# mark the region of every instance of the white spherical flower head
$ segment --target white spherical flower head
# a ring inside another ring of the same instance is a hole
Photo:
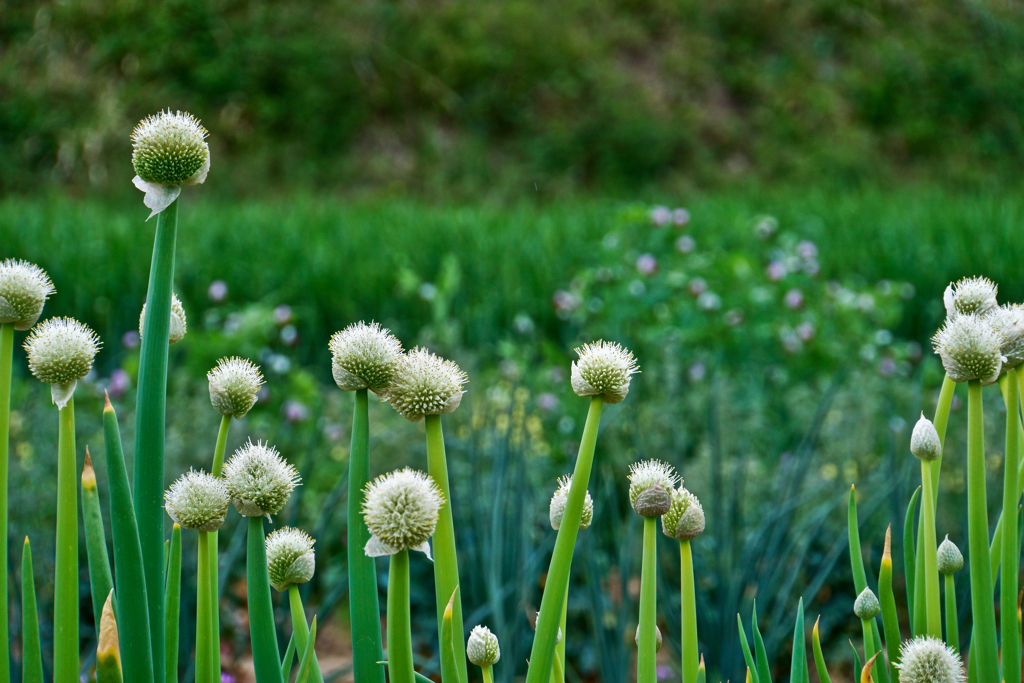
[[[31,373],[39,380],[50,385],[53,402],[61,409],[65,407],[72,396],[78,380],[84,378],[92,368],[94,358],[101,345],[97,336],[90,328],[72,318],[51,318],[33,328],[24,344]]]
[[[1017,304],[1008,304],[993,309],[986,318],[1003,338],[1001,353],[1006,357],[1003,365],[1004,369],[1012,369],[1024,362],[1024,308]]]
[[[201,184],[205,181],[210,165],[210,153],[206,139],[208,132],[191,114],[179,112],[173,114],[168,110],[146,118],[137,125],[131,136],[133,144],[132,160],[136,175],[132,182],[147,195],[143,203],[153,211],[150,217],[162,211],[178,197],[181,184]]]
[[[468,659],[475,665],[482,667],[492,666],[500,660],[500,650],[497,637],[486,627],[479,625],[473,628],[467,641],[466,652]]]
[[[221,527],[227,515],[230,499],[227,488],[222,480],[203,471],[192,470],[177,479],[165,493],[165,508],[172,520],[183,528],[204,531],[216,531]]]
[[[428,539],[433,535],[444,499],[441,492],[432,478],[421,472],[406,468],[379,477],[369,484],[365,491],[362,511],[371,537],[364,550],[367,555],[372,557],[394,554],[406,549],[418,550],[430,556]]]
[[[549,507],[549,519],[553,530],[559,530],[563,519],[572,480],[571,475],[566,475],[558,479],[559,485],[552,497]],[[592,524],[594,508],[592,497],[587,490],[585,497],[579,528],[584,530]]]
[[[296,469],[282,458],[275,448],[262,442],[253,443],[249,441],[246,445],[239,449],[224,466],[223,474],[232,502],[242,516],[260,516],[276,514],[284,507],[291,493],[299,483],[300,478]]]
[[[277,591],[283,592],[293,585],[308,582],[313,577],[315,569],[314,540],[304,531],[290,527],[283,527],[272,532],[266,539],[266,549],[270,582]]]
[[[960,657],[955,651],[940,640],[927,636],[921,636],[903,643],[900,650],[900,663],[896,664],[899,671],[899,683],[963,683],[966,679]]]
[[[169,333],[169,343],[174,344],[182,340],[187,332],[187,324],[185,312],[182,304],[176,295],[172,293]],[[145,318],[147,307],[145,303],[140,314],[139,331],[140,339],[143,333]]]
[[[37,322],[42,312],[46,300],[55,293],[55,289],[48,275],[36,265],[20,260],[7,259],[0,263],[0,323],[13,323],[14,329],[20,331],[28,330]]]
[[[862,620],[871,620],[878,616],[881,612],[880,604],[878,598],[867,586],[860,594],[855,601],[854,606],[854,612],[856,616]]]
[[[936,353],[940,355],[944,368],[952,380],[958,382],[980,380],[982,384],[990,384],[998,380],[1005,358],[1001,352],[1003,341],[1002,335],[985,319],[972,315],[966,314],[947,319],[943,326],[932,339]]]
[[[582,397],[602,396],[605,403],[613,404],[621,402],[628,394],[631,376],[639,371],[634,355],[616,343],[597,341],[576,349],[579,358],[571,364],[571,385],[576,394]]]
[[[374,322],[367,324],[362,321],[351,325],[333,335],[330,342],[332,357],[332,372],[337,385],[343,390],[368,389],[379,395],[392,383],[402,357],[403,350],[401,342],[387,329]]]
[[[945,575],[951,575],[961,570],[964,565],[964,559],[962,554],[958,547],[951,541],[947,535],[944,540],[939,546],[937,550],[937,563],[939,572]]]
[[[391,384],[384,397],[403,417],[414,422],[422,420],[425,416],[452,413],[459,405],[464,393],[463,386],[469,379],[455,362],[441,358],[425,349],[417,347],[403,356]]]
[[[697,497],[680,485],[678,489],[672,490],[672,500],[670,509],[662,517],[662,530],[665,535],[680,540],[691,540],[701,534],[705,528],[705,517],[703,509]]]
[[[954,284],[950,284],[945,291],[943,299],[948,318],[952,318],[958,315],[973,315],[984,316],[997,307],[997,285],[987,278],[982,277],[965,278]]]
[[[656,652],[660,652],[662,648],[663,644],[663,636],[659,628],[656,624],[655,628],[656,648]],[[638,648],[639,646],[639,638],[640,628],[638,625],[635,637],[635,643]]]
[[[915,457],[927,461],[934,461],[942,455],[942,444],[934,424],[924,416],[923,411],[920,418],[916,424],[911,435],[910,450]]]
[[[248,360],[236,357],[221,359],[216,367],[208,373],[209,389],[212,405],[221,415],[234,417],[241,420],[255,404],[264,380],[259,368]]]
[[[672,503],[672,493],[680,479],[677,475],[671,465],[657,460],[649,460],[632,464],[630,467],[629,482],[630,480],[629,497],[633,510],[645,517],[658,517],[668,512]]]

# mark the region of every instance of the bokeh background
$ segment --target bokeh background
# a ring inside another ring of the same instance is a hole
[[[331,681],[349,679],[345,545],[345,480],[352,398],[332,386],[327,342],[331,333],[358,319],[382,321],[401,338],[457,360],[472,378],[462,408],[445,420],[468,625],[487,623],[502,639],[498,681],[510,683],[523,675],[553,536],[546,506],[557,477],[571,470],[587,408],[567,383],[573,347],[601,337],[633,348],[642,366],[627,400],[606,412],[591,489],[596,523],[579,538],[569,605],[568,678],[574,682],[631,681],[639,583],[639,521],[625,499],[627,464],[646,457],[673,463],[707,509],[708,529],[696,544],[701,645],[712,680],[743,680],[735,613],[748,619],[754,600],[777,676],[786,675],[795,603],[803,596],[810,624],[817,615],[836,681],[850,675],[853,591],[845,535],[845,497],[856,482],[868,560],[876,567],[886,524],[898,548],[915,469],[907,443],[919,411],[932,411],[942,372],[928,341],[943,316],[941,290],[958,277],[984,273],[999,282],[1001,301],[1024,299],[1019,257],[1024,215],[1020,170],[1024,157],[1024,9],[997,0],[739,0],[437,1],[338,2],[66,0],[0,3],[0,256],[30,259],[49,271],[58,289],[45,314],[76,316],[97,329],[106,344],[77,398],[79,443],[100,452],[100,396],[108,389],[130,432],[138,355],[138,318],[145,294],[153,226],[131,181],[129,133],[138,120],[162,108],[188,110],[209,128],[213,166],[206,184],[183,193],[175,287],[189,315],[189,335],[171,351],[167,481],[211,458],[219,418],[209,405],[205,374],[223,355],[244,355],[261,364],[269,381],[257,407],[231,431],[229,446],[268,438],[301,469],[305,485],[276,523],[303,526],[318,539],[318,570],[303,598],[325,623],[321,661]],[[57,418],[45,388],[31,378],[19,351],[15,369],[10,547],[30,536],[44,577],[52,573]],[[225,664],[230,680],[248,681],[243,530],[235,516],[222,533]],[[425,464],[422,430],[383,405],[371,405],[372,473]],[[965,545],[963,414],[956,403],[942,483],[939,530]],[[660,544],[661,675],[672,680],[678,672],[678,556]],[[413,611],[419,664],[437,680],[430,566],[414,561]],[[991,488],[1001,475],[1000,402],[992,395]],[[17,553],[12,560],[12,629],[19,631]],[[94,653],[92,622],[83,624],[83,659]],[[182,644],[195,638],[186,604]],[[53,588],[43,580],[39,599],[48,606]],[[91,619],[88,590],[83,590],[83,620]]]

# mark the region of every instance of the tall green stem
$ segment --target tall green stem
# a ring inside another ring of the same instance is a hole
[[[924,575],[926,606],[926,634],[941,641],[942,636],[941,613],[941,604],[937,564],[937,548],[935,530],[933,484],[930,462],[921,461],[922,487],[922,524],[919,533],[923,538],[924,560]]]
[[[143,558],[148,600],[152,661],[165,662],[164,579],[164,520],[163,507],[167,369],[169,342],[170,311],[179,203],[177,199],[158,216],[146,303],[146,315],[143,324],[138,383],[135,448],[134,503]],[[154,683],[164,683],[165,668],[157,665],[154,669]]]
[[[353,672],[356,683],[384,683],[384,668],[377,663],[384,659],[381,639],[379,606],[375,559],[365,555],[364,548],[370,536],[361,509],[363,491],[369,479],[368,438],[368,393],[366,389],[355,390],[348,482],[348,556],[350,621],[352,630]]]
[[[27,535],[24,542],[21,571],[22,575],[22,668],[23,672],[22,683],[43,683],[43,668],[36,597],[33,565],[30,542]]]
[[[435,586],[439,643],[441,643],[444,613],[452,593],[456,594],[453,607],[452,624],[454,635],[454,663],[451,654],[441,647],[442,680],[468,683],[468,667],[466,662],[461,595],[451,499],[444,443],[440,415],[427,415],[425,419],[428,465],[428,472],[442,492],[444,499],[433,541]],[[557,619],[557,609],[552,607],[552,617]]]
[[[968,451],[967,455],[969,550],[972,612],[974,627],[973,645],[970,658],[977,658],[979,681],[998,681],[998,660],[992,583],[989,563],[988,542],[987,500],[986,493],[982,393],[980,381],[972,380],[969,384],[968,419]]]
[[[62,683],[77,681],[79,676],[79,631],[78,608],[79,594],[78,571],[78,536],[74,402],[73,396],[59,413],[58,484],[55,565],[54,608],[54,680]]]
[[[680,545],[681,571],[681,611],[682,645],[681,665],[683,683],[696,683],[699,664],[698,637],[697,632],[695,585],[691,544],[690,540],[681,540]]]
[[[493,683],[492,666],[486,666],[482,668],[482,677],[484,683]]]
[[[544,683],[549,677],[556,649],[556,642],[559,614],[558,605],[567,590],[573,554],[593,462],[603,403],[602,397],[594,396],[591,401],[561,525],[557,535],[540,608],[536,632],[532,648],[526,683]]]
[[[657,555],[656,551],[657,535],[657,517],[643,517],[643,547],[641,577],[637,669],[637,683],[656,683],[656,628],[657,610],[656,587],[657,580],[656,569]]]
[[[1017,606],[1019,565],[1017,515],[1019,494],[1017,481],[1019,446],[1019,405],[1018,374],[1014,369],[1007,372],[1008,392],[1004,470],[1003,510],[1002,515],[1004,524],[1001,553],[1000,599],[1003,669],[1004,683],[1021,683],[1021,642]]]
[[[219,683],[221,675],[219,600],[220,596],[219,585],[219,531],[208,532],[210,549],[209,556],[210,595],[211,607],[213,650],[210,665],[215,681]],[[217,439],[211,473],[214,477],[220,477],[225,457],[226,443],[231,420],[231,416],[222,416]]]
[[[196,683],[220,683],[211,679],[212,639],[212,623],[209,584],[210,579],[209,566],[209,541],[208,532],[198,531],[196,625],[196,652],[195,661]]]
[[[8,584],[8,489],[10,400],[14,335],[14,323],[2,323],[0,327],[0,542],[0,601],[0,683],[10,683]]]
[[[298,585],[293,584],[288,587],[290,614],[292,620],[296,651],[305,652],[309,639],[310,631],[306,621],[305,613],[300,596]],[[323,683],[323,677],[314,651],[312,657],[309,679],[313,683]]]
[[[945,610],[946,632],[946,643],[959,653],[958,619],[955,583],[953,574],[948,574],[944,576],[945,582]]]
[[[409,561],[408,550],[403,550],[390,556],[390,567],[388,580],[387,617],[388,665],[390,683],[414,683],[415,679],[412,648],[411,629],[409,573]]]
[[[270,588],[263,521],[263,517],[249,517],[247,547],[247,591],[251,642],[253,653],[256,683],[283,683],[281,671],[280,653],[277,641]]]
[[[177,671],[179,648],[180,603],[181,581],[181,560],[182,556],[181,535],[181,527],[176,522],[172,529],[165,600],[166,628],[166,683],[178,683]]]
[[[566,652],[567,630],[567,614],[568,592],[568,584],[563,601],[560,625],[560,629],[563,635],[562,639],[557,642],[556,649],[556,661],[565,662]],[[564,667],[560,677],[553,667],[551,679],[552,683],[564,683]]]

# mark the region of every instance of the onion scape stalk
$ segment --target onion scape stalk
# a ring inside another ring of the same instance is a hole
[[[95,474],[88,447],[86,447],[86,458],[81,478],[82,506],[89,572],[91,595],[94,613],[94,623],[98,626],[101,620],[104,602],[113,589],[113,581],[108,554]]]
[[[177,671],[179,648],[180,603],[181,583],[181,567],[182,553],[181,528],[180,524],[173,524],[169,550],[169,558],[165,599],[166,631],[166,683],[177,683],[178,678]]]
[[[37,605],[35,593],[35,582],[31,549],[28,537],[24,540],[21,570],[22,574],[22,664],[23,674],[22,683],[43,683],[43,666],[41,648]]]
[[[879,596],[887,654],[889,663],[889,673],[892,681],[898,681],[898,673],[896,665],[898,661],[899,645],[902,640],[900,631],[895,597],[892,586],[893,567],[891,553],[891,525],[887,528],[879,575]]]

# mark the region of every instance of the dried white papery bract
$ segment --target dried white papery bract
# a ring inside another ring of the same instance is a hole
[[[185,312],[181,302],[176,295],[172,293],[169,330],[169,343],[174,344],[182,340],[187,332],[187,324]],[[140,339],[143,333],[145,318],[147,307],[145,303],[140,314],[139,331]]]
[[[497,637],[485,626],[478,625],[473,628],[467,641],[466,652],[468,659],[475,665],[482,667],[492,666],[500,660],[500,650]]]
[[[572,475],[565,475],[558,480],[559,485],[552,497],[549,507],[549,520],[554,530],[559,530],[563,519],[572,480]],[[591,495],[586,491],[579,529],[586,529],[591,525],[593,517],[594,507]]]
[[[948,286],[944,293],[943,299],[948,318],[952,318],[958,315],[986,315],[997,306],[997,285],[987,278],[983,277],[969,277]]]
[[[855,601],[854,606],[854,612],[857,617],[863,620],[868,620],[873,619],[881,613],[880,603],[876,595],[872,592],[870,588],[866,587],[859,595]]]
[[[403,350],[401,342],[387,329],[374,322],[367,324],[361,321],[350,325],[333,335],[330,342],[330,349],[332,353],[332,372],[337,385],[344,390],[368,389],[380,395],[391,384],[401,360]]]
[[[407,468],[380,476],[368,485],[365,490],[362,511],[371,536],[364,550],[369,557],[392,555],[406,549],[418,550],[430,556],[428,539],[433,535],[444,499],[434,480],[429,475]]]
[[[933,338],[934,351],[939,354],[946,372],[953,381],[958,382],[980,380],[982,384],[991,384],[998,379],[1005,359],[1001,351],[1003,340],[1002,336],[986,319],[966,314],[947,319],[942,327]]]
[[[207,374],[212,405],[221,415],[234,417],[241,420],[255,404],[264,380],[259,368],[247,359],[233,357],[219,360],[217,366]]]
[[[911,435],[910,450],[915,457],[927,461],[934,461],[942,455],[942,444],[934,424],[924,416],[923,411],[920,418],[916,424]]]
[[[657,460],[648,460],[632,464],[630,467],[629,482],[630,480],[629,497],[631,505],[636,512],[646,517],[658,517],[668,512],[672,503],[672,493],[679,481],[678,477],[671,465]]]
[[[903,643],[900,650],[900,662],[896,664],[899,671],[899,683],[964,683],[965,676],[959,655],[942,641],[928,636],[921,636]]]
[[[680,487],[672,491],[672,502],[669,511],[662,516],[662,529],[664,534],[678,540],[690,540],[701,534],[705,528],[705,517],[702,506],[696,496],[680,485]]]
[[[38,321],[47,298],[55,293],[55,289],[48,275],[40,267],[25,261],[8,259],[0,263],[0,323],[13,323],[14,329],[20,331],[28,330]]]
[[[205,182],[210,163],[209,147],[206,141],[207,131],[191,114],[167,110],[146,118],[137,125],[131,136],[133,144],[132,160],[136,175],[133,182],[137,188],[145,192],[144,204],[152,210],[150,217],[164,210],[179,196],[181,184],[200,184]]]
[[[300,479],[297,470],[280,455],[275,448],[263,442],[254,443],[250,441],[238,450],[224,466],[223,474],[232,502],[240,514],[251,517],[275,514],[283,508]]]
[[[304,531],[291,527],[283,527],[272,532],[266,539],[266,549],[270,582],[277,591],[283,592],[293,585],[308,582],[313,577],[315,570],[314,539]]]
[[[1007,304],[993,309],[986,318],[1003,339],[1001,351],[1005,357],[1003,368],[1008,370],[1016,367],[1024,361],[1024,308],[1017,304]]]
[[[656,652],[660,652],[663,645],[663,636],[661,632],[659,627],[655,624]],[[639,625],[638,625],[635,637],[635,643],[638,648],[639,646],[639,635],[640,629]]]
[[[97,336],[90,328],[71,318],[51,318],[33,328],[24,344],[30,371],[39,380],[50,385],[53,402],[61,409],[65,407],[73,394],[78,380],[84,378],[92,368],[94,358],[101,345]]]
[[[947,535],[942,543],[938,546],[937,553],[937,559],[938,571],[945,575],[954,574],[962,569],[964,565],[964,559],[962,554],[958,547],[951,541]]]
[[[221,527],[227,515],[230,500],[229,491],[222,480],[203,471],[197,471],[193,469],[175,481],[165,493],[165,508],[172,520],[183,528],[204,531],[216,531]]]
[[[571,364],[571,385],[576,394],[582,397],[602,396],[605,403],[613,404],[621,402],[628,394],[631,376],[639,371],[634,356],[630,352],[614,342],[597,341],[576,349],[579,358]]]
[[[455,362],[441,358],[425,349],[417,347],[403,356],[391,384],[383,397],[404,417],[413,422],[422,420],[425,416],[452,413],[459,405],[464,393],[463,386],[469,379]]]

